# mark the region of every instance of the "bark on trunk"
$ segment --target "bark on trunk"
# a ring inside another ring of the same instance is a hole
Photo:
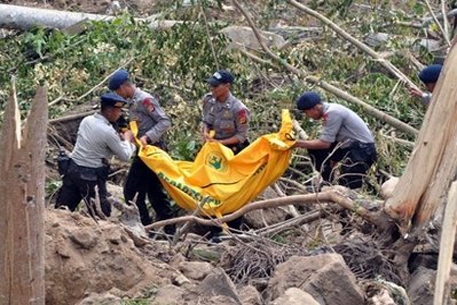
[[[385,207],[388,214],[400,223],[404,233],[413,227],[420,227],[429,220],[440,206],[445,202],[451,182],[455,180],[457,173],[457,163],[455,159],[457,155],[457,88],[456,84],[457,74],[457,52],[456,41],[454,41],[437,85],[434,91],[432,101],[425,118],[411,157],[402,177],[396,187],[393,196],[387,200]]]
[[[63,29],[85,20],[109,21],[115,18],[115,16],[97,14],[81,13],[44,9],[16,6],[14,5],[0,4],[0,28],[27,30],[34,26],[38,25],[52,28]],[[140,18],[136,18],[137,21],[146,21],[150,29],[164,29],[169,28],[178,23],[183,21],[163,20],[154,20],[152,21]]]
[[[5,111],[3,129],[1,137],[2,149],[0,153],[0,268],[0,304],[45,304],[44,267],[44,224],[45,192],[45,174],[46,130],[48,117],[47,98],[46,88],[39,88],[33,102],[31,111],[21,135],[19,111],[13,84],[11,96]]]

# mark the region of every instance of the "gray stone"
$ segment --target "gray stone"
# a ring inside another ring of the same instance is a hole
[[[249,286],[244,286],[237,290],[243,305],[261,305],[264,303],[260,294],[254,286],[248,285]]]
[[[70,235],[70,239],[75,243],[81,247],[86,249],[90,249],[94,247],[97,243],[100,232],[96,231],[92,228],[82,228],[71,233]]]
[[[358,305],[363,304],[364,300],[362,292],[356,283],[356,279],[345,263],[342,257],[338,254],[323,254],[321,255],[306,257],[293,256],[287,261],[277,266],[268,288],[271,299],[275,299],[283,295],[288,288],[295,287],[305,291],[312,295],[319,304],[324,305]]]
[[[260,50],[261,47],[253,32],[251,28],[246,26],[229,26],[219,31],[228,37],[231,41],[231,44],[229,44],[229,48],[244,48]],[[261,31],[261,34],[266,45],[275,48],[280,49],[286,45],[286,42],[283,37],[277,34],[270,32],[265,31]]]
[[[430,269],[419,267],[411,276],[411,280],[408,289],[408,294],[411,304],[418,305],[433,305],[434,286],[436,275],[436,271]]]
[[[380,194],[381,198],[385,199],[386,200],[392,196],[395,188],[398,183],[399,179],[398,177],[392,177],[390,178],[382,184]]]
[[[172,281],[172,283],[178,286],[183,286],[192,282],[180,272],[176,272],[173,276]]]
[[[222,268],[218,267],[218,268],[213,269],[211,273],[201,282],[197,289],[200,295],[209,297],[218,296],[225,296],[229,297],[235,301],[236,303],[241,305],[242,303],[238,295],[234,284]]]
[[[290,288],[286,290],[286,292],[282,296],[273,301],[272,305],[305,305],[303,304],[310,305],[319,305],[319,303],[308,293],[300,289],[296,288]]]
[[[183,294],[184,296],[184,291],[182,288],[172,285],[167,285],[158,289],[156,296],[152,300],[152,302],[148,301],[148,304],[159,305],[178,305],[182,304]]]
[[[121,305],[122,303],[120,298],[109,293],[99,294],[95,293],[91,293],[75,305]]]
[[[179,263],[179,270],[188,278],[196,280],[202,280],[211,272],[213,268],[211,264],[206,262],[196,262],[198,261],[190,262],[184,262],[186,261]]]

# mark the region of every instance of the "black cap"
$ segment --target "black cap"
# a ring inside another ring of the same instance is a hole
[[[117,71],[110,77],[108,86],[110,90],[114,90],[113,91],[117,89],[124,83],[129,80],[129,74],[127,70],[123,69]]]
[[[225,70],[219,70],[213,74],[208,80],[207,78],[207,83],[212,86],[217,86],[224,83],[233,83],[234,79],[234,77],[229,71]]]
[[[419,77],[423,83],[427,84],[428,83],[435,83],[437,82],[440,75],[442,69],[442,65],[438,64],[433,64],[428,66],[421,70]]]
[[[304,111],[304,110],[308,110],[312,108],[316,105],[320,103],[321,103],[321,98],[319,94],[315,92],[310,91],[306,92],[305,92],[297,99],[296,104],[298,109]]]
[[[104,106],[119,108],[121,108],[128,102],[124,98],[114,93],[110,92],[108,93],[106,93],[101,96],[101,105]]]

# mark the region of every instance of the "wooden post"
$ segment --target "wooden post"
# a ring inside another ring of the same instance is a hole
[[[446,305],[448,302],[450,289],[449,282],[451,267],[453,258],[453,254],[457,221],[457,181],[454,181],[451,186],[448,196],[441,233],[438,267],[435,286],[434,305]]]
[[[45,305],[44,252],[45,165],[45,156],[47,141],[47,123],[48,119],[47,90],[43,87],[38,89],[31,109],[25,127],[21,130],[19,111],[13,81],[11,95],[4,114],[4,122],[1,137],[2,148],[0,152],[0,304],[27,305],[25,304]]]

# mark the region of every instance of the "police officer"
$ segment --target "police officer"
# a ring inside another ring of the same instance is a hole
[[[442,69],[442,65],[438,64],[432,64],[422,69],[419,75],[420,80],[423,82],[428,92],[423,92],[420,90],[412,88],[409,89],[411,96],[416,97],[421,99],[422,103],[427,106],[431,103],[432,95]]]
[[[233,150],[235,154],[239,152],[250,144],[247,139],[247,134],[249,126],[250,113],[247,107],[240,101],[231,94],[230,89],[234,79],[233,75],[228,70],[219,70],[212,75],[207,81],[211,89],[211,93],[206,94],[203,100],[203,138],[207,141],[213,141],[218,142],[228,147]],[[214,130],[214,137],[209,133]]]
[[[64,173],[63,184],[57,195],[56,202],[56,207],[67,206],[71,211],[75,210],[82,199],[89,205],[91,204],[90,199],[95,197],[95,186],[98,186],[98,193],[100,200],[102,212],[107,216],[110,216],[111,209],[111,205],[108,199],[106,184],[109,168],[109,160],[114,154],[123,161],[128,161],[135,151],[135,147],[132,142],[133,136],[130,130],[119,135],[111,125],[118,120],[121,115],[122,108],[127,101],[123,98],[113,93],[108,93],[101,96],[101,111],[83,119],[79,126],[76,144],[70,156],[68,167]],[[91,207],[88,211],[92,214]]]
[[[341,164],[341,175],[337,183],[352,188],[360,188],[363,182],[363,178],[372,164],[376,161],[376,151],[373,137],[367,126],[359,116],[351,110],[341,105],[336,104],[324,103],[318,93],[314,92],[306,92],[298,98],[296,104],[298,109],[304,112],[306,116],[316,121],[322,119],[323,123],[323,130],[319,139],[307,140],[298,140],[294,146],[307,149],[314,163],[317,170],[321,172],[322,177],[327,183],[332,180],[332,171],[339,161]]]
[[[164,149],[164,144],[161,138],[171,125],[171,121],[160,106],[156,98],[134,86],[129,79],[129,73],[125,70],[119,70],[109,79],[109,88],[124,98],[130,99],[129,105],[129,120],[137,122],[138,128],[138,137],[143,145],[154,145]],[[159,179],[155,173],[135,154],[124,188],[124,195],[126,203],[132,202],[137,194],[136,203],[139,209],[141,220],[144,226],[153,222],[146,205],[146,193],[150,202],[156,213],[156,220],[163,220],[172,217],[172,211],[166,195]]]

